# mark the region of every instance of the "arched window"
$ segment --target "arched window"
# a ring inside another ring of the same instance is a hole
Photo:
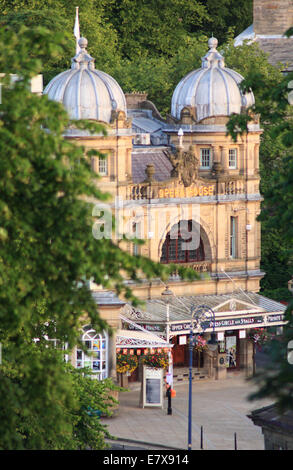
[[[88,351],[88,355],[80,349],[77,349],[76,354],[76,367],[79,368],[89,367],[92,371],[95,376],[100,380],[107,378],[108,374],[108,337],[106,333],[99,334],[89,326],[84,327],[84,333],[82,336],[82,342],[84,342],[86,347]]]
[[[204,246],[201,238],[195,224],[190,220],[185,222],[185,226],[182,227],[183,224],[178,224],[171,229],[164,242],[162,249],[162,253],[160,261],[162,263],[185,263],[205,260]]]

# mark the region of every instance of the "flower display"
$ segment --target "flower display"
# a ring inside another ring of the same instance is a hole
[[[201,352],[207,348],[207,341],[201,336],[197,336],[196,341],[194,347],[194,349]]]
[[[118,373],[124,373],[128,372],[131,373],[138,367],[138,359],[136,355],[124,354],[118,354],[116,360],[116,369]]]
[[[158,368],[162,368],[166,369],[167,368],[169,364],[168,357],[168,353],[162,350],[161,349],[159,353],[158,349],[157,351],[154,351],[154,353],[147,353],[147,354],[143,356],[142,361],[144,365],[151,367]]]
[[[251,329],[248,336],[259,348],[263,345],[265,344],[273,338],[273,335],[270,333],[264,328],[253,328],[255,329]]]

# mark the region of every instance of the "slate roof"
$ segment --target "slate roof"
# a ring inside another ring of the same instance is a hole
[[[257,41],[260,47],[264,52],[269,54],[268,60],[272,65],[277,66],[280,61],[285,67],[287,71],[293,71],[293,38],[257,38]]]
[[[133,127],[138,128],[142,131],[146,133],[153,133],[158,131],[163,128],[163,124],[158,122],[153,119],[148,118],[144,116],[140,117],[133,117],[132,119],[132,123]]]
[[[252,411],[248,416],[255,424],[259,426],[272,428],[279,431],[283,431],[292,434],[293,432],[293,410],[289,410],[281,414],[277,409],[276,405],[272,405],[256,410]]]
[[[155,169],[154,179],[157,181],[161,181],[168,180],[171,176],[171,172],[173,168],[172,164],[168,158],[168,147],[144,147],[146,148],[134,149],[132,153],[132,177],[134,183],[140,183],[144,181],[147,177],[145,172],[147,165],[152,164],[154,165]]]
[[[280,303],[255,293],[243,293],[235,293],[219,295],[204,295],[177,297],[173,297],[170,302],[169,316],[170,322],[181,321],[190,321],[190,310],[192,306],[205,305],[211,308],[215,308],[226,301],[233,299],[255,306],[256,313],[282,313],[286,310],[286,306]],[[141,315],[136,321],[144,321],[158,323],[166,322],[166,303],[161,299],[153,299],[145,301],[145,309],[140,311]],[[253,309],[248,309],[249,312],[253,313]]]
[[[254,25],[252,24],[245,30],[234,39],[234,46],[236,47],[242,44],[244,40],[248,40],[249,43],[256,42],[258,43],[262,51],[269,54],[268,60],[272,65],[277,66],[280,62],[284,65],[286,71],[293,71],[293,38],[281,37],[277,37],[272,34],[262,35],[255,34],[254,29]]]
[[[124,304],[126,303],[119,299],[113,291],[103,290],[99,291],[94,291],[92,292],[92,296],[95,301],[98,305],[114,305],[121,306],[126,305]]]

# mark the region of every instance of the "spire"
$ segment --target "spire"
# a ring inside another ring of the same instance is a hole
[[[79,8],[80,7],[76,7],[76,12],[74,28],[74,35],[76,39],[76,53],[77,55],[80,50],[80,47],[78,41],[79,43],[80,35],[79,18],[78,12]]]

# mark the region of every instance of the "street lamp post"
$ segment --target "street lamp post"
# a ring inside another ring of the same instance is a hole
[[[169,345],[170,335],[169,323],[170,317],[170,303],[172,299],[174,296],[173,292],[170,290],[168,286],[167,285],[165,289],[162,293],[163,298],[166,304],[166,340]],[[170,374],[172,370],[171,361],[171,352],[169,348],[168,350],[168,364],[169,362],[168,369],[168,373]],[[173,381],[173,373],[172,375],[172,383]]]
[[[205,305],[199,305],[191,308],[191,320],[189,340],[189,395],[188,418],[188,450],[192,450],[192,366],[194,339],[195,341],[193,330],[194,326],[202,332],[211,327],[212,323],[213,333],[212,338],[208,345],[211,350],[216,350],[217,344],[214,339],[215,315],[213,310],[209,307]]]

